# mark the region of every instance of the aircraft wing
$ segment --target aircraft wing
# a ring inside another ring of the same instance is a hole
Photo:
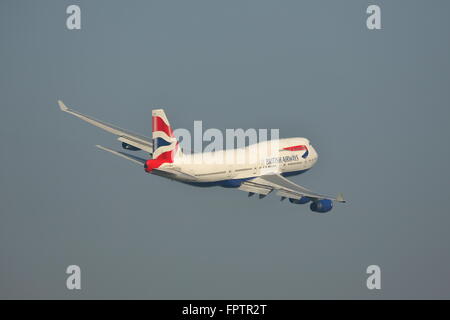
[[[152,139],[135,133],[130,132],[118,127],[96,119],[69,108],[61,101],[59,99],[58,103],[61,110],[68,113],[73,115],[85,121],[106,131],[114,134],[118,136],[118,140],[125,143],[137,148],[145,151],[149,153],[153,153],[153,146]]]
[[[315,199],[327,199],[339,202],[346,202],[341,194],[335,197],[325,195],[314,192],[306,188],[296,184],[279,174],[267,174],[245,182],[238,189],[252,193],[257,193],[264,196],[273,191],[276,191],[279,196],[287,198],[299,199],[303,196],[309,197]]]

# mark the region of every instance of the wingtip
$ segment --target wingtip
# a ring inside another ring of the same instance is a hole
[[[341,193],[339,193],[336,198],[336,201],[340,202],[345,203],[346,201],[344,198],[343,194]]]
[[[58,100],[58,104],[61,111],[66,111],[70,109],[60,100]]]

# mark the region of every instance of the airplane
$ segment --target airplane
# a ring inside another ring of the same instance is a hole
[[[318,154],[308,139],[298,137],[259,142],[240,149],[245,154],[255,154],[255,150],[269,150],[266,154],[239,162],[211,161],[195,161],[195,157],[201,156],[201,159],[224,159],[237,149],[204,152],[199,154],[185,154],[181,149],[163,109],[152,109],[152,138],[131,132],[105,122],[98,120],[67,107],[62,101],[58,100],[60,110],[73,115],[89,123],[115,135],[122,144],[122,148],[128,151],[146,151],[150,156],[149,160],[126,152],[114,150],[100,145],[95,145],[100,149],[128,160],[143,167],[145,172],[199,187],[207,187],[218,186],[228,188],[234,188],[248,193],[249,197],[257,194],[260,199],[272,192],[281,197],[281,201],[286,199],[295,204],[305,204],[310,203],[310,210],[319,213],[325,213],[332,210],[334,202],[346,203],[341,193],[334,197],[317,193],[294,183],[285,177],[301,174],[311,169],[316,163],[318,159]],[[276,150],[268,148],[268,144],[276,142]]]

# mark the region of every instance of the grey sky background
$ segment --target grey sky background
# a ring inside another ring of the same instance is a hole
[[[450,70],[449,1],[74,1],[0,1],[1,164],[0,169],[0,298],[38,298],[239,299],[343,299],[450,298],[449,169]],[[233,189],[192,187],[145,174],[143,168],[96,149],[95,144],[120,148],[114,136],[59,111],[56,102],[59,98],[76,110],[150,136],[152,107],[164,107],[173,127],[192,128],[194,120],[203,120],[204,128],[280,128],[281,137],[309,137],[319,154],[319,163],[309,172],[291,179],[316,191],[334,194],[342,191],[349,202],[324,215],[312,213],[307,206],[293,205],[272,195],[259,201]],[[67,291],[65,268],[72,263],[82,267],[82,291]],[[82,31],[66,30],[66,7],[72,3],[82,6]],[[379,4],[382,11],[382,31],[368,31],[365,26],[367,5]],[[370,291],[366,288],[366,266],[377,263],[382,269],[382,289]]]

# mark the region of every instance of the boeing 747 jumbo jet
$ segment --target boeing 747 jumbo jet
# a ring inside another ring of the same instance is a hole
[[[217,159],[236,159],[231,153],[237,150],[225,150],[195,154],[183,154],[163,109],[152,110],[152,138],[139,135],[95,119],[68,108],[62,101],[58,101],[60,109],[115,135],[122,144],[122,148],[131,151],[137,151],[142,150],[150,154],[150,159],[145,159],[122,151],[118,151],[97,145],[101,149],[126,159],[144,167],[145,172],[164,177],[188,184],[201,187],[218,186],[237,189],[246,192],[251,196],[258,194],[259,198],[263,198],[273,191],[283,200],[287,198],[291,203],[300,204],[310,203],[310,209],[315,212],[323,213],[331,211],[334,202],[345,202],[342,194],[332,197],[313,192],[288,180],[286,176],[298,175],[305,172],[314,166],[319,156],[307,138],[290,138],[261,142],[239,149],[244,154],[248,156],[242,162],[217,161]],[[263,150],[268,151],[260,155],[256,150]],[[268,145],[277,145],[275,151]],[[252,158],[247,155],[258,155]]]

